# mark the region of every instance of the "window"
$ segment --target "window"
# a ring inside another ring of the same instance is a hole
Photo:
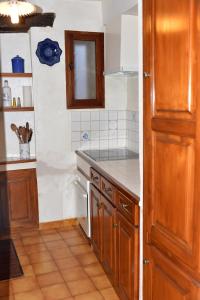
[[[65,40],[66,62],[66,81],[67,103],[67,107],[72,109],[79,108],[102,108],[105,106],[104,95],[104,79],[103,75],[104,67],[104,34],[102,33],[87,32],[73,31],[65,31]]]

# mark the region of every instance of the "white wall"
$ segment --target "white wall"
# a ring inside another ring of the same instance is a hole
[[[130,9],[135,5],[137,4],[138,0],[102,0],[103,10],[103,20],[104,24],[107,24],[107,22],[116,16],[117,16],[125,12]]]
[[[35,103],[36,132],[37,138],[37,156],[38,164],[37,164],[39,200],[40,222],[43,222],[75,217],[78,213],[76,210],[76,204],[73,200],[73,194],[72,183],[75,167],[75,156],[71,149],[71,112],[66,109],[65,62],[64,30],[103,31],[102,22],[102,16],[101,3],[98,1],[74,1],[60,0],[59,3],[55,0],[47,1],[33,1],[42,7],[47,11],[54,11],[56,14],[56,19],[53,28],[32,28],[30,34],[31,42],[33,73],[33,87]],[[51,67],[41,64],[35,54],[37,43],[47,37],[57,41],[63,51],[61,58],[61,62]]]

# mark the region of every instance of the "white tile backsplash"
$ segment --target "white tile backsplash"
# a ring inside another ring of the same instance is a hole
[[[100,117],[100,112],[98,111],[92,111],[91,114],[91,120],[94,121],[98,121]]]
[[[108,130],[108,121],[100,121],[100,131],[103,130]]]
[[[112,130],[116,130],[118,126],[117,125],[117,121],[109,121],[109,129]]]
[[[100,122],[98,121],[91,121],[91,130],[99,130],[100,128]]]
[[[109,115],[107,116],[109,116],[109,120],[117,120],[118,118],[118,112],[116,111],[109,111]]]
[[[81,113],[78,111],[73,111],[72,114],[72,118],[71,116],[72,122],[77,122],[81,120]]]
[[[108,111],[100,111],[100,119],[101,121],[105,121],[108,120]]]
[[[90,130],[91,128],[91,122],[87,121],[88,122],[84,121],[82,122],[81,123],[81,129],[82,131],[86,130]]]
[[[139,128],[138,115],[139,115],[137,111],[120,111],[97,110],[93,111],[72,111],[72,116],[71,118],[72,122],[71,126],[72,130],[71,138],[72,136],[72,150],[81,149],[95,149],[118,148],[122,148],[126,147],[138,153],[139,151]],[[88,141],[85,141],[81,138],[84,132],[88,132]]]
[[[90,112],[88,111],[85,111],[81,112],[81,122],[90,122]]]

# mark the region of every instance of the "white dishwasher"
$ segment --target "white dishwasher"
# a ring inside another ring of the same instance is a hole
[[[76,201],[77,205],[78,217],[78,221],[88,238],[92,237],[91,236],[91,230],[90,211],[90,182],[87,177],[82,174],[79,170],[76,170],[76,174],[74,182]]]

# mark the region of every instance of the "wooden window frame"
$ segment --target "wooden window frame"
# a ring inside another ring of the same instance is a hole
[[[104,70],[104,33],[100,32],[91,32],[75,31],[71,31],[65,30],[65,47],[66,69],[66,88],[67,104],[67,108],[72,109],[76,109],[99,108],[104,108],[105,106],[104,76],[103,74]],[[79,100],[75,99],[74,92],[75,88],[74,81],[74,71],[73,64],[74,66],[73,48],[74,40],[90,41],[94,41],[96,46],[96,99],[91,99]]]

